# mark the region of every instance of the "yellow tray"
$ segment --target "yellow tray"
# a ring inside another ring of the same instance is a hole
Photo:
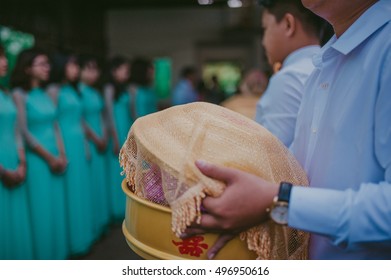
[[[125,237],[128,244],[132,250],[145,259],[167,259],[171,260],[190,259],[207,259],[206,253],[217,239],[218,234],[208,234],[196,236],[185,240],[181,240],[174,235],[171,230],[171,210],[167,207],[162,206],[148,201],[136,196],[128,187],[125,179],[122,183],[122,188],[127,197],[126,200],[126,213],[122,228]],[[232,240],[216,255],[215,259],[256,259],[256,253],[249,251],[245,242],[236,237]]]

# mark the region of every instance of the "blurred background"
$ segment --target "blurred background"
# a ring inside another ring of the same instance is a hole
[[[116,55],[123,55],[130,58],[141,56],[151,58],[155,66],[155,91],[161,99],[168,98],[173,87],[178,81],[181,69],[187,65],[194,65],[208,87],[211,82],[212,75],[217,75],[220,86],[227,97],[233,94],[245,70],[255,68],[262,70],[270,69],[263,55],[261,43],[261,11],[255,0],[94,0],[1,0],[0,17],[0,39],[6,50],[11,71],[17,55],[22,49],[35,46],[53,53],[57,52],[90,53],[104,60]],[[7,76],[0,82],[7,84]]]
[[[220,99],[208,102],[218,103],[236,93],[245,72],[256,68],[263,72],[271,72],[262,47],[261,11],[255,0],[86,0],[0,0],[0,42],[8,59],[8,74],[0,79],[0,87],[9,88],[9,79],[20,51],[34,47],[44,50],[51,56],[63,53],[90,54],[104,62],[115,56],[120,55],[130,59],[144,56],[153,62],[154,70],[154,92],[158,95],[160,109],[170,106],[170,100],[176,84],[180,81],[182,71],[187,65],[195,68],[204,88],[216,91],[216,86],[224,96]],[[120,223],[113,223],[110,228],[86,255],[71,257],[78,259],[137,259],[140,258],[129,249],[122,234]]]

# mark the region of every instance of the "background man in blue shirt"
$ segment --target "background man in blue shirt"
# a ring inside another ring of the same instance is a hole
[[[180,105],[193,102],[199,101],[199,97],[198,93],[196,89],[196,84],[198,79],[197,72],[195,68],[190,66],[188,66],[182,69],[181,78],[175,88],[173,92],[172,101],[172,105]]]
[[[302,0],[304,5],[331,23],[336,34],[314,59],[316,69],[307,81],[301,106],[298,114],[296,130],[291,150],[307,172],[311,187],[292,186],[290,194],[287,221],[289,226],[311,232],[310,251],[310,259],[391,259],[391,38],[391,0],[359,0],[351,1],[329,0]],[[227,187],[224,193],[218,198],[207,197],[202,203],[207,212],[202,217],[201,224],[188,229],[188,234],[215,231],[231,234],[260,223],[269,217],[266,209],[272,206],[272,201],[279,191],[279,186],[265,181],[257,176],[234,169],[214,166],[201,161],[196,163],[200,170],[206,175],[225,182]],[[227,239],[227,235],[223,235],[209,252],[209,257],[213,257]]]

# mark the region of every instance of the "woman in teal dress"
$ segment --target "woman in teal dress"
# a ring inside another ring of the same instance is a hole
[[[131,79],[130,77],[131,85],[130,90],[134,93],[135,97],[135,113],[136,117],[141,117],[151,113],[157,112],[158,109],[157,106],[158,101],[156,93],[153,91],[152,87],[154,79],[154,70],[152,64],[149,60],[142,58],[136,58],[131,65]]]
[[[26,180],[32,224],[32,234],[34,245],[34,259],[66,259],[68,255],[68,242],[66,222],[65,199],[65,193],[62,173],[66,170],[67,162],[62,141],[56,122],[56,109],[50,97],[42,88],[42,83],[48,80],[50,69],[47,55],[39,50],[30,49],[22,52],[19,56],[14,70],[11,77],[11,84],[14,89],[14,97],[18,110],[19,122],[23,137],[27,145],[26,157],[27,161],[27,175]]]
[[[93,223],[94,236],[97,240],[107,230],[110,220],[107,172],[107,166],[105,158],[105,153],[107,145],[107,132],[104,120],[104,104],[102,96],[95,86],[99,78],[100,74],[97,61],[94,57],[86,56],[81,58],[80,64],[81,70],[79,89],[81,93],[85,128],[87,137],[89,141],[90,163],[90,194],[92,198],[92,211],[93,215],[92,219]]]
[[[107,123],[110,136],[109,147],[107,154],[108,167],[110,207],[111,215],[112,219],[116,222],[123,221],[125,214],[126,198],[121,187],[121,183],[124,178],[121,174],[121,168],[119,164],[119,151],[126,139],[129,130],[134,120],[133,111],[134,106],[130,92],[127,87],[130,67],[129,63],[124,57],[115,57],[109,62],[107,78],[108,82],[105,86],[104,93],[105,99]]]
[[[54,66],[52,78],[52,82],[56,82],[59,86],[53,84],[48,87],[48,91],[57,107],[58,120],[68,161],[68,166],[65,175],[66,211],[67,209],[67,224],[69,236],[69,248],[71,256],[85,255],[88,252],[94,240],[92,225],[92,214],[90,181],[88,164],[87,160],[86,139],[83,127],[83,112],[81,94],[78,89],[77,85],[80,69],[78,63],[77,57],[73,55],[57,55],[54,60]]]
[[[26,174],[25,152],[21,141],[20,132],[17,125],[17,111],[10,95],[5,90],[0,87],[0,260],[33,259],[33,247],[31,232],[31,223],[28,209],[27,192],[26,185],[23,184]],[[0,45],[0,77],[5,76],[7,69],[7,60],[5,56],[4,49]]]

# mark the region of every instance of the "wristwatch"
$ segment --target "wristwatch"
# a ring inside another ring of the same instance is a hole
[[[270,216],[273,221],[278,224],[283,225],[287,225],[288,223],[288,210],[291,190],[292,188],[292,183],[282,182],[281,181],[278,195],[274,197],[273,202],[273,204],[270,211]]]

